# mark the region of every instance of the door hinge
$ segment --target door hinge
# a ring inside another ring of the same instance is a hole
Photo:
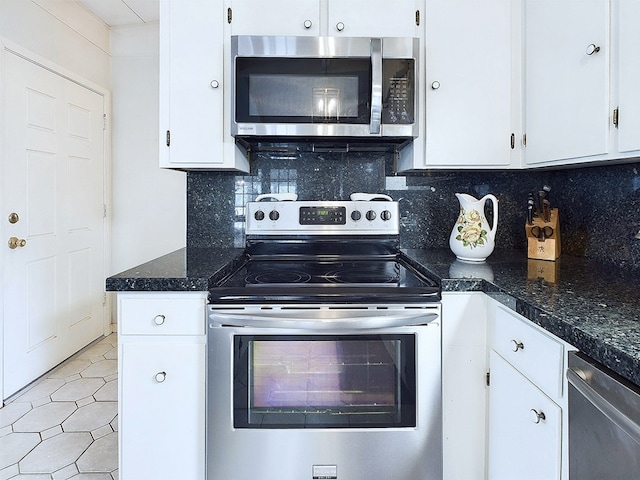
[[[487,387],[490,386],[490,372],[486,372],[485,377],[485,382]]]
[[[527,141],[527,137],[526,133],[522,135],[522,145],[526,147]]]
[[[613,110],[612,121],[613,124],[617,129],[619,125],[619,107],[618,107]]]
[[[107,293],[105,292],[103,292],[103,306],[106,306],[107,302]]]
[[[510,140],[510,145],[511,149],[514,149],[515,147],[515,133],[511,133]]]
[[[421,19],[420,16],[420,10],[416,10],[415,15],[415,22],[416,26],[420,26]]]
[[[107,208],[106,204],[103,204],[103,218],[107,218]]]
[[[107,129],[107,115],[105,114],[103,114],[103,130],[106,131]]]
[[[166,146],[169,147],[170,145],[170,130],[167,130],[166,133]]]
[[[227,20],[228,24],[231,24],[232,22],[232,9],[230,6],[227,10]]]

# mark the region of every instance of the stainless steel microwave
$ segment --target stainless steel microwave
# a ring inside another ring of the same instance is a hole
[[[418,136],[418,97],[417,92],[419,64],[419,39],[415,38],[233,36],[231,45],[233,66],[232,71],[232,107],[231,134],[237,137],[266,137],[277,138],[300,137],[365,138],[396,138],[411,139]]]

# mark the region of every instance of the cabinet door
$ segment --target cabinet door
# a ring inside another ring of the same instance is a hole
[[[618,105],[619,110],[618,145],[618,151],[625,153],[636,151],[640,151],[640,31],[640,0],[619,0],[615,3],[617,7],[618,57],[618,65],[616,76],[618,83]]]
[[[273,35],[296,36],[316,36],[321,35],[320,28],[320,0],[281,0],[259,1],[236,0],[231,3],[232,12],[231,35]]]
[[[179,2],[162,0],[160,4],[160,163],[161,167],[193,169],[247,170],[248,165],[225,149],[225,143],[233,143],[233,138],[225,136],[224,121],[226,117],[224,106],[225,83],[224,78],[224,42],[223,27],[226,21],[226,11],[221,0],[183,0]]]
[[[511,163],[511,135],[514,130],[512,119],[512,11],[518,4],[509,0],[489,0],[478,2],[474,0],[428,0],[426,10],[426,166],[461,167],[477,168],[488,167],[508,167]]]
[[[578,163],[608,152],[609,136],[609,2],[601,0],[525,0],[525,101],[526,163],[530,165],[548,162],[565,163]]]
[[[560,408],[499,355],[494,351],[490,351],[490,376],[488,474],[490,480],[511,480],[515,478],[519,480],[552,480],[561,478],[562,413]],[[537,416],[544,414],[543,418]]]
[[[153,479],[162,480],[185,479],[204,480],[205,464],[205,386],[205,344],[135,343],[122,339],[120,349],[120,419],[120,478],[124,480]]]
[[[327,35],[331,36],[340,35],[355,37],[361,36],[370,37],[421,37],[424,28],[420,26],[424,20],[423,0],[399,0],[392,2],[385,0],[328,0]],[[420,25],[416,24],[416,13],[420,9],[419,21]]]

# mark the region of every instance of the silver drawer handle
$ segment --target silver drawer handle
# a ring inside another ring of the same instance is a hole
[[[524,344],[515,340],[511,340],[512,347],[512,351],[515,352],[517,352],[524,349]]]
[[[161,315],[157,315],[154,317],[154,321],[155,325],[159,326],[164,324],[166,318],[165,316],[160,314]]]
[[[535,424],[539,424],[542,420],[546,420],[546,417],[543,411],[539,411],[539,412],[535,409],[531,409],[530,411],[533,415],[532,419]]]
[[[162,383],[165,381],[167,373],[163,371],[162,372],[158,372],[154,377],[155,381],[158,383]]]

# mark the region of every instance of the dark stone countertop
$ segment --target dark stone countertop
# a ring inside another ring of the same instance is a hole
[[[432,249],[428,250],[404,250],[406,254],[429,274],[441,280],[442,291],[482,291],[553,334],[576,347],[584,353],[640,386],[640,276],[632,271],[625,271],[577,257],[561,256],[556,262],[528,260],[526,251],[513,250],[495,251],[483,264],[475,265],[458,261],[449,249]],[[541,269],[546,272],[546,280],[541,277]]]
[[[496,250],[485,263],[475,265],[458,261],[448,248],[447,249],[403,250],[408,259],[418,268],[441,283],[443,292],[481,291],[489,295],[634,383],[640,385],[640,277],[632,272],[606,266],[577,257],[563,256],[555,262],[531,261],[526,258],[526,251],[512,250]],[[234,269],[242,257],[242,249],[184,248],[108,278],[105,283],[107,291],[207,291],[211,285]],[[541,269],[545,269],[546,280],[541,277]]]
[[[233,271],[234,267],[243,257],[243,249],[195,248],[183,248],[110,277],[106,279],[106,291],[130,291],[208,291],[212,283]]]

